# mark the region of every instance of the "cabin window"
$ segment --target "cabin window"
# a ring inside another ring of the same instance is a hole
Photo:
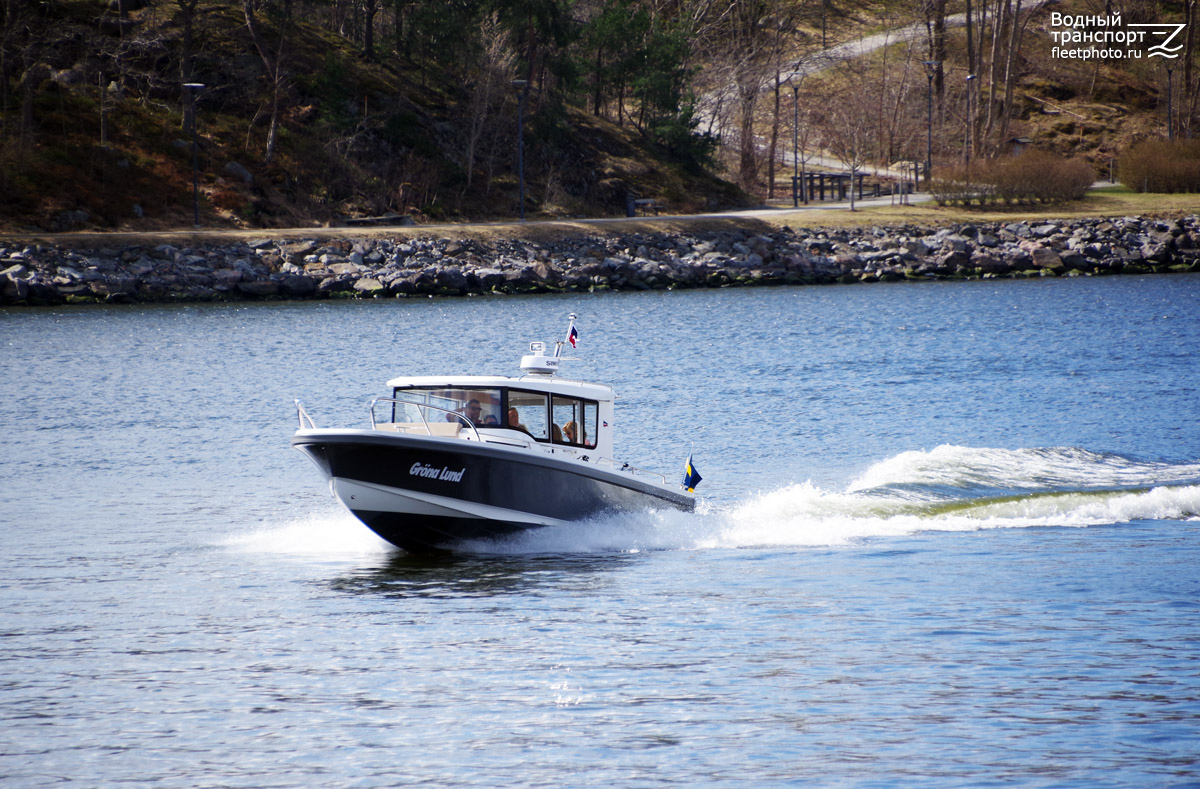
[[[478,427],[507,427],[520,430],[540,441],[595,448],[597,442],[599,404],[594,401],[516,389],[461,387],[403,387],[394,389],[393,423],[462,422],[462,416]]]
[[[544,441],[549,440],[550,434],[547,417],[548,411],[546,394],[514,390],[509,390],[508,395],[508,426],[524,431],[536,439]]]
[[[401,402],[394,403],[393,422],[420,422],[424,420],[432,422],[463,422],[459,417],[466,417],[472,424],[482,427],[502,425],[502,394],[500,389],[442,387],[426,389],[399,388],[394,391],[394,399]]]
[[[591,401],[583,401],[584,433],[580,440],[583,445],[590,448],[595,448],[598,436],[598,417],[599,407],[597,402]]]
[[[575,399],[555,395],[552,400],[553,422],[557,429],[554,441],[561,443],[594,448],[596,444],[598,413],[598,404],[593,401]]]

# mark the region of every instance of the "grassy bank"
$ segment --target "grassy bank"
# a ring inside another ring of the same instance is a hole
[[[1093,189],[1085,199],[1061,205],[1043,207],[1020,206],[1007,209],[988,208],[968,209],[958,206],[938,206],[933,203],[890,206],[873,206],[852,212],[844,208],[808,210],[780,216],[776,223],[796,227],[852,227],[907,224],[937,226],[970,223],[1013,222],[1025,220],[1062,219],[1132,216],[1163,217],[1200,213],[1200,194],[1153,194],[1138,193],[1121,185]]]

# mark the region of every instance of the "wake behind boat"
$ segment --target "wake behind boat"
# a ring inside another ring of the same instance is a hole
[[[521,362],[521,377],[486,376],[400,377],[387,382],[392,395],[371,401],[369,429],[319,429],[298,402],[299,426],[290,443],[317,463],[339,501],[383,539],[410,552],[437,550],[467,539],[494,538],[533,528],[577,522],[607,512],[647,510],[666,507],[689,511],[695,507],[692,492],[699,478],[689,462],[683,488],[672,486],[662,477],[613,460],[614,392],[610,386],[558,378],[563,345],[575,345],[578,335],[572,315],[565,341],[557,342],[553,355],[547,355],[544,342],[533,342]]]

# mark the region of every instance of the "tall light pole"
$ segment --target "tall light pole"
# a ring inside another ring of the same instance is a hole
[[[968,74],[966,78],[966,129],[964,159],[964,164],[969,164],[972,151],[973,122],[972,111],[972,82],[976,79],[976,75],[972,74]]]
[[[188,91],[189,99],[189,123],[191,127],[191,137],[193,176],[193,221],[194,227],[200,227],[198,203],[198,148],[196,114],[196,98],[198,93],[206,87],[202,83],[185,83],[182,87]]]
[[[511,82],[517,92],[518,106],[518,163],[519,185],[519,214],[521,222],[525,221],[525,192],[523,162],[523,117],[524,105],[529,89],[529,84],[527,80],[518,79]]]
[[[791,85],[793,93],[793,164],[792,193],[793,207],[797,208],[799,204],[799,189],[802,188],[798,171],[799,165],[798,136],[798,90],[799,86],[794,77]]]
[[[927,192],[931,189],[932,142],[932,122],[933,118],[932,85],[939,61],[923,61],[927,74],[927,154],[925,162],[925,180]]]

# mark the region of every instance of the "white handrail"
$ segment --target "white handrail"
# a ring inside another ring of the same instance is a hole
[[[430,409],[453,416],[468,427],[472,432],[476,441],[481,441],[476,425],[464,415],[456,411],[435,406],[396,398],[374,398],[370,404],[371,430],[378,430],[374,412],[375,404],[383,402],[397,403],[416,407],[426,430],[426,435],[433,436],[433,432],[430,426],[423,409]]]
[[[305,429],[305,424],[307,421],[308,429],[316,429],[315,423],[302,405],[299,399],[295,399],[294,402],[298,413],[299,429]]]
[[[667,478],[661,473],[643,469],[631,465],[627,463],[622,463],[620,467],[620,471],[628,471],[635,474],[640,474],[658,477],[662,481],[664,485],[667,484]]]

